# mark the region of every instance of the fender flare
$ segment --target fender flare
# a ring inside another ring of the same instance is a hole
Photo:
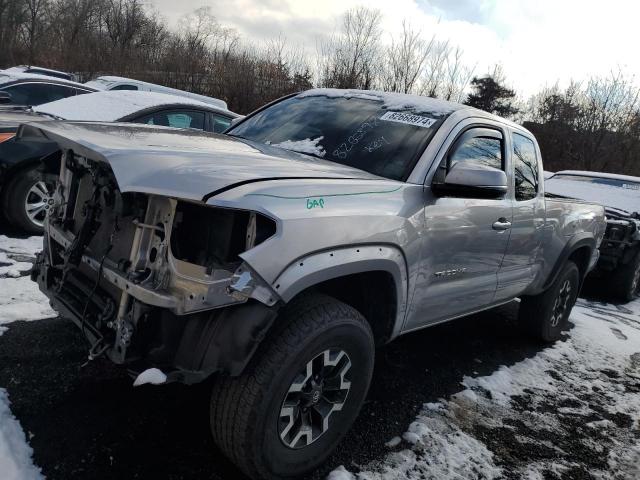
[[[373,245],[367,244],[344,247],[340,247],[316,252],[300,258],[290,264],[280,273],[272,284],[274,290],[284,302],[288,302],[298,294],[308,288],[326,281],[353,274],[380,271],[388,272],[393,277],[396,288],[397,307],[393,330],[390,338],[397,337],[404,323],[408,300],[408,273],[406,259],[399,248],[386,244]]]
[[[543,291],[550,287],[556,279],[564,265],[572,254],[580,248],[585,247],[589,247],[590,253],[590,258],[596,248],[596,241],[590,233],[584,232],[575,235],[569,240],[561,252],[547,279],[544,283],[541,289]],[[588,268],[580,280],[581,286],[588,272]]]

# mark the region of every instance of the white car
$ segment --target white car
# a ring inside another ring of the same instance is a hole
[[[180,96],[206,103],[216,107],[226,109],[228,108],[226,102],[220,99],[214,98],[164,86],[138,80],[115,76],[101,76],[84,84],[98,90],[121,90],[148,91]]]
[[[21,66],[16,66],[5,69],[4,72],[13,73],[28,73],[42,75],[72,81],[77,81],[76,75],[66,72],[36,66],[28,65],[19,65]]]

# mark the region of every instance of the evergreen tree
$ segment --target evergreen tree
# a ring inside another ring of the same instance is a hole
[[[518,109],[512,104],[515,97],[515,92],[502,85],[491,76],[487,76],[482,78],[474,77],[470,83],[474,92],[470,94],[464,104],[498,115],[505,117],[511,116],[517,113]]]

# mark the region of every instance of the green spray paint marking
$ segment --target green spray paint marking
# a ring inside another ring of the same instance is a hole
[[[256,193],[252,193],[246,195],[248,196],[262,196],[266,197],[282,199],[291,200],[306,200],[316,198],[332,197],[349,196],[365,195],[380,194],[392,193],[400,190],[401,186],[394,189],[382,191],[370,191],[362,192],[346,193],[328,194],[312,196],[283,196],[279,195]]]
[[[306,201],[306,208],[308,209],[312,209],[317,207],[324,208],[324,200],[323,198],[315,199],[307,198]]]

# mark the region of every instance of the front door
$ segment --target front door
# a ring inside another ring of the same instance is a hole
[[[445,197],[427,199],[428,206],[424,209],[425,221],[422,246],[422,261],[414,292],[413,305],[415,309],[410,314],[404,330],[410,330],[474,311],[485,307],[493,302],[497,284],[497,276],[508,244],[512,217],[512,201],[508,195],[498,199]],[[504,133],[498,128],[472,127],[459,134],[440,165],[442,179],[451,166],[458,162],[473,162],[506,170]],[[425,195],[432,195],[429,188]]]

